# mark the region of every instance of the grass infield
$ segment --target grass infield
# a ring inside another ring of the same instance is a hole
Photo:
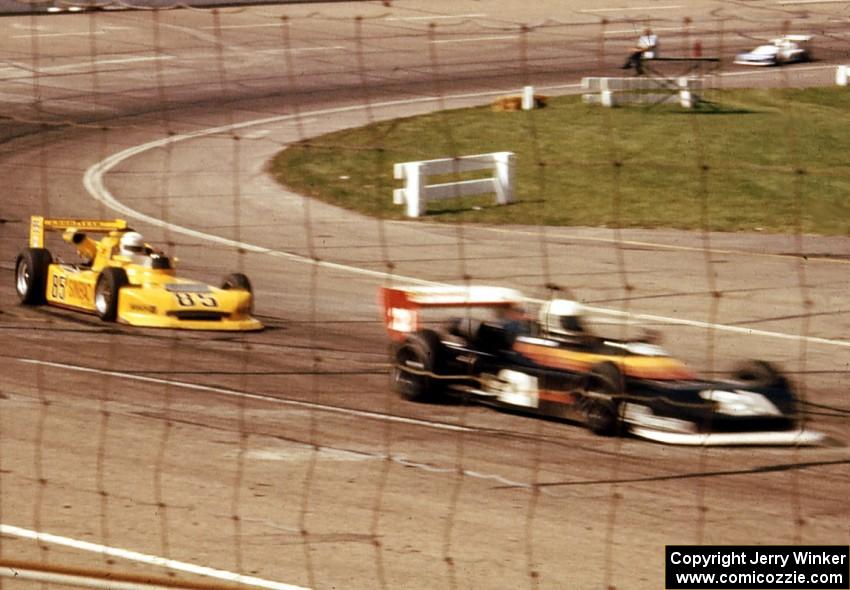
[[[433,221],[589,226],[658,227],[736,231],[797,232],[850,236],[850,90],[843,88],[795,90],[710,91],[701,107],[689,111],[676,106],[632,106],[611,109],[583,104],[578,96],[550,99],[545,108],[524,112],[497,112],[488,107],[446,111],[417,117],[388,121],[325,135],[295,144],[277,155],[269,165],[277,181],[296,191],[370,216],[404,219],[404,207],[392,204],[392,189],[403,185],[393,178],[393,163],[501,151],[516,152],[516,203],[497,207],[491,195],[430,202],[426,219]],[[430,183],[478,177],[483,173],[466,173],[456,178],[430,178]]]

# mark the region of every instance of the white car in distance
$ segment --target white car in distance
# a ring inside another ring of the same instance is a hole
[[[770,44],[761,45],[749,52],[738,54],[733,62],[741,65],[772,66],[810,61],[811,57],[810,43],[813,36],[807,35],[787,35],[771,40]]]

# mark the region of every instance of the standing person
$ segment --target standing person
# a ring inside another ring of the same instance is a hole
[[[647,27],[639,38],[636,46],[621,69],[630,69],[634,67],[637,74],[643,74],[642,59],[653,59],[657,57],[658,49],[658,39],[651,29]]]

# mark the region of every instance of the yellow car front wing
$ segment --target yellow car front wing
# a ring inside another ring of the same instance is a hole
[[[251,316],[252,295],[248,291],[220,289],[196,283],[181,283],[171,283],[172,287],[179,286],[180,290],[169,290],[169,285],[143,286],[130,286],[122,288],[119,295],[117,321],[135,326],[200,330],[239,331],[259,330],[263,328],[261,322]]]

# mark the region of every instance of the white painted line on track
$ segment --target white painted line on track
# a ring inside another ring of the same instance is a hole
[[[683,5],[669,5],[665,6],[651,6],[629,7],[584,9],[578,10],[578,12],[585,13],[612,12],[633,11],[670,10],[683,8]]]
[[[230,397],[260,401],[281,405],[323,411],[355,417],[373,419],[378,421],[391,422],[426,427],[432,429],[456,432],[476,432],[480,430],[475,428],[390,415],[362,410],[352,409],[301,401],[277,398],[273,396],[244,392],[227,388],[159,378],[116,371],[99,369],[62,363],[34,359],[19,358],[15,359],[22,363],[55,368],[72,371],[121,378],[134,381],[177,387],[197,391],[202,391]]]
[[[809,336],[803,337],[799,335],[734,326],[693,320],[676,319],[658,315],[638,313],[630,313],[612,309],[589,306],[585,306],[589,311],[626,318],[631,318],[646,322],[669,324],[706,329],[710,329],[750,336],[756,336],[800,342],[804,341],[811,344],[818,344],[837,347],[850,348],[850,340],[840,340]]]
[[[94,67],[114,65],[132,64],[144,62],[169,60],[176,59],[172,56],[151,56],[147,57],[139,57],[112,59],[77,63],[43,67],[34,72],[39,74],[76,70],[74,69],[90,69]],[[34,71],[20,64],[20,68],[30,74]],[[20,69],[17,73],[21,73]]]
[[[630,29],[614,30],[608,30],[604,31],[604,35],[616,35],[627,34],[640,35],[642,28],[636,26]],[[673,27],[652,27],[653,32],[667,32],[689,30],[693,32],[698,32],[695,28],[691,27],[675,26]]]
[[[15,30],[21,30],[29,32],[40,31],[47,30],[48,27],[42,25],[38,25],[30,23],[26,24],[20,23],[12,23],[11,28]]]
[[[0,534],[29,539],[42,543],[50,543],[107,556],[120,558],[179,571],[260,588],[265,588],[273,590],[308,590],[304,587],[259,578],[174,560],[157,556],[89,542],[43,532],[39,532],[11,525],[0,523]]]
[[[345,46],[319,46],[317,47],[304,47],[286,48],[262,50],[253,51],[253,50],[246,51],[245,53],[256,54],[275,54],[298,53],[345,50]]]
[[[283,21],[276,23],[262,23],[250,24],[234,25],[208,26],[207,25],[200,28],[210,30],[241,29],[266,28],[280,28],[284,26]]]
[[[623,239],[615,240],[611,238],[588,236],[569,236],[569,240],[584,242],[607,243],[615,242],[621,245],[672,251],[693,252],[703,253],[705,249],[703,247],[660,243],[638,240]],[[788,259],[799,260],[798,256],[791,254],[756,252],[750,252],[742,250],[727,249],[712,247],[709,251],[714,254],[747,256],[754,257]],[[535,232],[519,229],[510,229],[495,227],[477,227],[477,231],[514,235],[538,236]],[[846,265],[850,264],[850,260],[834,258],[823,258],[811,257],[808,262],[822,262],[832,264]]]
[[[284,122],[301,117],[320,117],[363,110],[362,104],[321,110],[298,114],[281,115],[200,130],[159,139],[120,151],[93,165],[84,174],[83,183],[87,191],[98,201],[123,215],[155,226],[198,239],[229,247],[318,266],[318,267],[382,279],[396,278],[407,282],[425,285],[438,285],[433,281],[393,275],[388,273],[320,260],[288,252],[279,251],[222,237],[173,224],[137,211],[119,202],[104,184],[104,175],[125,160],[153,149],[186,140],[227,133],[246,128]],[[381,108],[435,102],[436,98],[424,97],[417,99],[403,99],[372,104],[372,108]],[[498,91],[457,95],[451,98],[458,99],[502,95],[505,91]]]
[[[490,429],[472,427],[404,417],[293,400],[282,399],[270,396],[245,392],[218,387],[138,375],[116,371],[98,369],[35,359],[17,358],[17,362],[84,373],[93,374],[183,388],[226,396],[332,413],[372,419],[380,421],[404,424],[436,430],[465,433],[486,433]],[[411,460],[401,455],[393,455],[361,453],[371,457],[384,460],[388,459],[403,466],[415,468],[432,473],[457,473],[457,467],[441,467],[431,464]],[[473,470],[464,469],[461,474],[471,478],[494,482],[519,488],[530,489],[534,486],[528,483],[510,479],[500,475]],[[319,447],[337,450],[330,447]]]
[[[256,126],[283,122],[299,117],[321,117],[337,114],[354,112],[364,109],[363,105],[352,105],[296,114],[275,116],[199,130],[191,133],[181,134],[155,140],[120,151],[89,167],[83,176],[83,184],[92,197],[114,211],[131,218],[184,235],[253,253],[263,254],[328,269],[381,279],[423,285],[446,285],[444,283],[325,261],[242,242],[180,226],[137,211],[118,201],[105,185],[104,176],[123,161],[150,150],[182,141],[225,133]],[[628,313],[613,309],[593,308],[595,312],[621,317],[631,317],[637,319],[698,328],[709,328],[720,331],[812,343],[845,348],[850,348],[850,341],[798,335],[762,330],[756,330],[720,324],[655,315]],[[436,96],[371,103],[369,107],[375,109],[440,101]],[[503,95],[506,91],[497,91],[446,96],[443,100],[455,100]],[[539,304],[540,300],[528,299]]]
[[[749,69],[745,71],[727,72],[722,73],[720,77],[752,76],[767,75],[780,75],[780,73],[773,70],[773,71],[761,68],[756,69]],[[834,65],[823,65],[819,66],[816,65],[812,66],[795,66],[790,70],[795,72],[808,71],[823,70],[825,69],[834,70],[836,66]]]
[[[35,33],[24,35],[12,35],[11,38],[16,39],[31,39],[33,36],[41,38],[74,37],[89,37],[92,35],[103,35],[108,33],[107,31],[101,30],[100,31],[86,32],[72,32],[50,33]]]
[[[779,5],[798,5],[821,4],[846,4],[848,0],[781,0],[776,3]]]
[[[175,59],[175,56],[163,55],[156,56],[143,56],[102,60],[87,62],[82,62],[78,64],[71,64],[60,66],[53,66],[42,68],[41,71],[52,71],[65,69],[73,67],[110,65],[135,63],[155,61],[162,61]]]
[[[439,44],[462,43],[466,43],[505,40],[514,40],[519,37],[516,35],[508,35],[504,36],[490,36],[476,37],[452,39],[446,39],[432,40],[432,43]]]
[[[472,14],[450,15],[413,16],[407,17],[385,17],[384,21],[432,21],[437,20],[458,19],[481,18],[489,16],[483,13],[470,13]]]

